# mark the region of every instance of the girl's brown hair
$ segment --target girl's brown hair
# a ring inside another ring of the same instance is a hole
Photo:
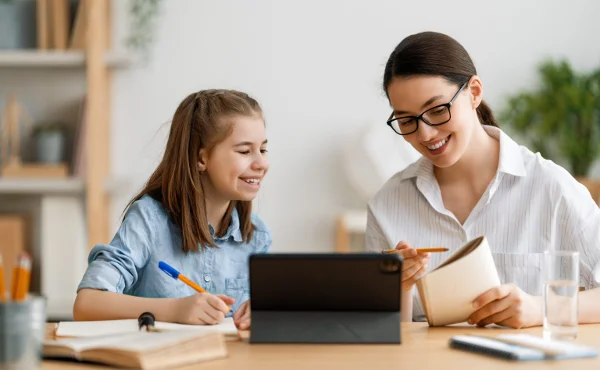
[[[383,79],[383,87],[385,94],[394,77],[410,77],[420,75],[440,76],[459,87],[468,81],[472,76],[477,74],[473,61],[463,46],[454,39],[444,34],[435,32],[422,32],[407,37],[399,43],[391,54],[386,64]],[[482,124],[499,127],[490,107],[482,100],[477,109],[478,118]]]
[[[226,118],[233,116],[262,116],[262,111],[257,101],[245,93],[233,90],[221,90],[203,90],[189,95],[180,104],[173,117],[168,140],[162,160],[145,185],[144,189],[131,200],[125,209],[145,195],[149,195],[161,202],[181,231],[183,252],[196,252],[207,246],[215,246],[209,227],[205,199],[205,194],[198,165],[200,150],[204,148],[209,151],[226,138],[232,131],[234,123]],[[215,236],[221,236],[225,234],[231,222],[233,209],[237,208],[243,241],[248,242],[252,237],[254,226],[251,221],[252,202],[233,200],[227,209],[219,230],[215,230]]]

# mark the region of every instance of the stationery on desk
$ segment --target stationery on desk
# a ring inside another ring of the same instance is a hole
[[[0,302],[5,302],[6,300],[5,295],[6,287],[5,289],[4,277],[4,273],[2,256],[0,253]]]
[[[550,341],[530,334],[516,333],[518,334],[504,334],[493,337],[470,335],[460,335],[454,336],[450,339],[449,344],[451,348],[472,352],[505,359],[519,361],[546,360],[555,360],[576,358],[597,357],[599,352],[596,348],[563,341],[554,340]]]
[[[426,274],[416,282],[417,287],[424,309],[427,320],[430,326],[441,326],[464,322],[475,311],[472,305],[473,301],[481,294],[492,288],[500,285],[500,281],[486,236],[480,236],[467,243],[455,252],[436,268]]]
[[[27,299],[30,284],[31,268],[31,259],[27,253],[23,252],[18,256],[16,264],[12,272],[11,288],[9,292],[9,297],[6,296],[6,289],[5,278],[2,255],[0,255],[0,302],[6,302],[10,300],[17,302],[21,302]]]
[[[44,342],[42,353],[45,358],[61,359],[62,358],[99,363],[112,366],[145,369],[159,369],[175,367],[227,357],[228,353],[223,334],[217,332],[207,333],[202,333],[192,330],[176,330],[161,332],[152,332],[136,330],[131,332],[122,334],[50,340]]]
[[[437,247],[439,248],[417,248],[416,250],[417,254],[431,253],[435,253],[446,252],[450,249],[446,248],[441,248]],[[394,249],[390,249],[383,251],[384,254],[388,254],[400,252],[400,250]]]
[[[166,263],[161,260],[158,265],[161,270],[174,279],[177,280],[177,279],[183,282],[195,290],[199,293],[204,293],[207,291],[197,284]],[[231,312],[232,308],[228,306],[228,307]]]

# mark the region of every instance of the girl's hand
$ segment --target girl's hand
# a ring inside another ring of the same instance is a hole
[[[482,327],[493,323],[514,328],[521,328],[542,325],[543,317],[541,297],[534,297],[524,292],[513,284],[506,284],[493,288],[482,294],[474,300],[473,305],[477,310],[470,316],[468,320],[469,324],[475,324]]]
[[[395,248],[402,257],[403,258],[402,289],[405,291],[410,291],[413,287],[418,279],[423,276],[426,272],[428,265],[430,253],[418,254],[415,248],[411,248],[405,241],[400,241]]]
[[[197,325],[212,325],[220,323],[230,311],[228,306],[234,303],[235,299],[221,294],[215,295],[208,293],[201,293],[179,299],[176,303],[175,314],[175,321],[179,323]]]
[[[248,300],[243,302],[233,316],[234,322],[237,328],[241,330],[246,330],[250,328],[250,301]]]

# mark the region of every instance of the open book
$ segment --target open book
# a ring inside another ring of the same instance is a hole
[[[148,332],[144,331],[126,334],[119,334],[106,336],[62,339],[44,341],[42,354],[46,358],[65,358],[99,363],[112,366],[142,369],[162,369],[227,357],[227,350],[224,337],[221,333],[201,333],[191,330],[177,330],[164,332]]]
[[[436,268],[417,281],[417,287],[425,312],[427,320],[430,326],[441,326],[465,322],[474,311],[472,303],[479,295],[492,288],[500,285],[500,281],[486,237],[482,236],[467,243]]]
[[[65,322],[61,322],[57,325],[55,336],[60,338],[71,337],[87,337],[102,336],[133,333],[139,332],[138,320],[133,319],[127,319],[123,320],[87,321]],[[237,339],[238,331],[231,317],[224,319],[221,323],[214,325],[189,325],[170,323],[157,321],[154,328],[160,331],[187,330],[195,331],[198,334],[219,333],[224,335],[229,339]]]

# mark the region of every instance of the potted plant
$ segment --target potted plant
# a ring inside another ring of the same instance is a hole
[[[49,123],[43,123],[36,125],[33,129],[33,135],[35,146],[36,162],[48,164],[57,164],[64,161],[66,134],[66,125],[61,122],[51,122]]]
[[[567,61],[555,61],[549,60],[539,66],[540,86],[537,90],[522,92],[510,97],[506,108],[500,115],[501,120],[521,134],[530,142],[533,150],[538,151],[546,158],[559,162],[565,160],[572,175],[582,182],[588,181],[589,171],[592,165],[600,156],[600,68],[584,73],[576,73]]]

